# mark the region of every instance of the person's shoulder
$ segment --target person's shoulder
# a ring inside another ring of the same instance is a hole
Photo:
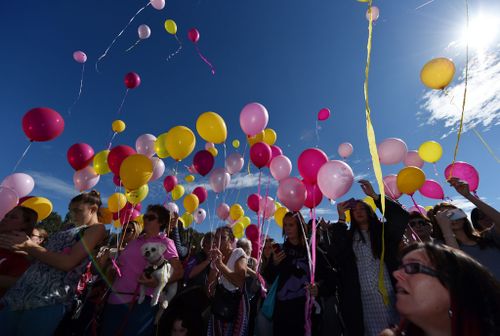
[[[238,259],[242,257],[247,257],[245,251],[241,248],[236,248],[232,251],[232,255],[234,255]]]

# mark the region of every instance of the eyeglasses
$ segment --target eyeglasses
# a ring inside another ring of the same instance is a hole
[[[132,228],[128,228],[124,231],[127,233],[134,233],[135,231],[136,230]]]
[[[407,263],[409,264],[404,264],[399,267],[399,269],[404,269],[404,272],[411,275],[419,273],[426,274],[434,277],[439,278],[439,276],[438,272],[430,268],[418,263]]]
[[[145,214],[143,217],[144,220],[151,221],[158,219],[158,217],[156,215],[152,214]]]
[[[423,227],[424,226],[428,225],[430,223],[428,223],[424,220],[422,219],[418,219],[420,220],[412,220],[407,223],[412,227],[416,227],[418,225]]]

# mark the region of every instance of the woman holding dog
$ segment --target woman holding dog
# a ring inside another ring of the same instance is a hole
[[[103,316],[102,335],[151,335],[153,331],[155,315],[158,307],[152,307],[150,297],[158,283],[154,278],[149,278],[143,273],[148,264],[146,258],[142,255],[141,248],[146,243],[164,244],[163,257],[169,261],[174,271],[168,283],[174,282],[182,278],[183,269],[178,257],[174,242],[165,235],[164,230],[169,227],[170,221],[177,221],[177,214],[170,214],[166,208],[160,205],[149,205],[144,216],[144,233],[135,240],[129,243],[118,259],[118,265],[120,272],[116,277]],[[141,284],[149,288],[146,291],[146,299],[141,304],[137,303]]]

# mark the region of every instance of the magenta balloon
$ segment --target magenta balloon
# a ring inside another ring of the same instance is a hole
[[[134,72],[130,72],[125,75],[124,82],[125,86],[129,89],[134,89],[140,85],[141,84],[141,80],[138,74]]]
[[[417,150],[412,150],[408,151],[405,157],[404,162],[405,166],[414,166],[420,168],[422,168],[424,164],[424,162],[420,157]]]
[[[168,209],[170,213],[177,213],[177,214],[179,213],[179,209],[177,205],[173,202],[170,202],[166,204],[167,211]]]
[[[153,8],[155,8],[157,10],[162,10],[165,6],[165,0],[151,0],[150,2]]]
[[[316,184],[318,172],[323,165],[328,161],[328,157],[322,150],[315,148],[310,148],[305,150],[299,155],[298,160],[298,169],[300,174],[304,179],[306,181],[312,184]]]
[[[288,177],[288,178],[281,180],[278,187],[278,191],[277,195],[280,200],[289,210],[294,211],[299,211],[303,206],[307,196],[307,193],[305,185],[298,178],[294,177]]]
[[[250,103],[245,106],[242,110],[240,114],[240,125],[244,133],[249,136],[253,136],[263,131],[266,127],[268,123],[269,117],[267,109],[262,105],[258,103]]]
[[[279,155],[277,156],[271,160],[270,165],[270,171],[273,177],[278,181],[280,181],[289,176],[292,170],[292,164],[288,157],[287,157],[283,155]]]
[[[120,211],[119,214],[120,223],[123,225],[124,225],[140,215],[140,211],[130,208],[129,209],[125,209]]]
[[[397,175],[395,174],[390,174],[392,175],[388,175],[383,178],[384,188],[385,194],[387,195],[391,198],[395,200],[399,199],[402,195],[402,194],[399,190],[397,184]]]
[[[240,153],[236,152],[232,153],[227,157],[225,162],[225,166],[228,172],[232,175],[237,173],[240,172],[244,165],[244,160]]]
[[[19,201],[19,198],[17,194],[13,189],[7,187],[1,186],[0,187],[0,219],[3,219],[5,215],[17,205]]]
[[[205,220],[206,216],[207,215],[205,210],[203,209],[197,209],[194,215],[194,219],[197,224],[200,224]]]
[[[229,205],[225,203],[221,203],[217,208],[216,211],[217,215],[220,219],[225,220],[229,217],[230,209]]]
[[[76,190],[81,191],[87,190],[93,188],[99,181],[100,175],[96,173],[93,167],[88,166],[84,168],[75,172],[73,178],[74,185]]]
[[[67,152],[67,160],[74,170],[80,170],[88,166],[92,161],[94,156],[94,152],[93,148],[89,145],[85,143],[76,143],[69,148]]]
[[[250,158],[253,164],[260,169],[261,168],[266,166],[267,164],[271,159],[272,153],[271,149],[269,145],[263,142],[258,142],[253,145],[250,149]]]
[[[140,136],[139,136],[136,141],[135,146],[137,153],[144,155],[148,157],[152,157],[155,153],[154,144],[157,139],[154,135],[150,134],[144,134]]]
[[[408,150],[406,145],[404,141],[400,139],[396,138],[388,138],[381,142],[378,146],[378,150],[380,161],[380,163],[387,165],[391,165],[396,164],[403,161],[405,157]]]
[[[200,205],[201,204],[206,200],[208,196],[208,192],[207,191],[204,187],[200,186],[199,186],[195,188],[192,193],[198,197],[199,201]]]
[[[198,42],[200,38],[200,34],[198,30],[195,28],[191,28],[190,30],[189,28],[188,34],[187,32],[188,38],[191,42],[196,43]]]
[[[258,226],[254,224],[250,224],[245,230],[246,237],[251,241],[254,242],[258,241],[260,234]]]
[[[220,193],[220,192],[224,191],[229,184],[231,179],[231,175],[229,174],[225,168],[217,168],[212,171],[212,172],[209,178],[209,181],[213,191],[216,193]]]
[[[260,205],[260,201],[262,198],[259,194],[255,193],[250,195],[249,195],[247,199],[247,206],[253,211],[257,213],[259,210]]]
[[[276,206],[274,201],[272,197],[266,196],[268,197],[262,197],[259,203],[259,215],[263,215],[265,219],[267,219],[274,215],[274,214],[276,210]]]
[[[347,142],[340,144],[338,148],[338,153],[341,157],[345,159],[349,157],[353,152],[353,148],[352,144],[351,144]]]
[[[82,64],[86,62],[87,60],[87,56],[84,52],[79,50],[80,51],[75,51],[73,54],[73,59],[77,62]]]
[[[431,180],[426,180],[423,185],[419,190],[422,195],[429,198],[436,199],[444,199],[444,192],[441,186],[437,181]]]
[[[165,165],[162,159],[161,159],[157,157],[151,157],[150,160],[151,158],[153,169],[153,173],[150,179],[150,181],[154,181],[162,177],[165,171]]]
[[[282,149],[278,146],[274,145],[272,145],[270,146],[271,150],[271,158],[267,164],[267,165],[265,166],[270,167],[270,162],[276,157],[280,155],[283,155],[283,153]]]
[[[418,204],[418,208],[414,206],[411,207],[407,210],[409,213],[416,212],[423,214],[425,216],[427,216],[427,212],[425,208],[419,205]]]
[[[124,208],[125,209],[133,209],[139,211],[143,210],[142,209],[142,207],[141,203],[139,203],[135,205],[131,204],[132,203],[127,202]]]
[[[474,192],[477,190],[479,183],[479,175],[477,171],[471,164],[464,162],[460,161],[456,161],[454,165],[452,164],[448,165],[445,170],[445,177],[447,180],[451,177],[455,177],[467,182],[469,185],[469,189]]]
[[[318,116],[317,117],[319,121],[323,121],[328,119],[330,116],[330,110],[327,108],[323,108],[318,112]]]
[[[164,188],[165,188],[167,192],[171,192],[173,189],[178,183],[178,181],[176,177],[171,175],[167,175],[169,176],[166,176],[163,182]]]
[[[200,150],[194,155],[193,160],[193,165],[196,170],[200,175],[205,176],[211,171],[213,167],[215,162],[214,157],[209,151],[205,150]]]
[[[121,180],[119,176],[120,175],[114,175],[113,178],[113,182],[116,186],[120,187],[124,185],[121,184]]]
[[[62,134],[65,125],[64,120],[60,114],[54,110],[49,108],[42,107],[40,108],[34,108],[25,113],[22,119],[22,127],[24,132],[31,141],[36,141],[40,142],[52,140]]]
[[[354,179],[354,175],[350,166],[342,161],[334,160],[326,163],[321,167],[317,175],[317,183],[322,193],[330,199],[335,200],[346,194],[352,186]]]
[[[304,204],[306,207],[311,209],[316,207],[321,203],[323,196],[323,195],[317,184],[313,184],[306,182],[308,181],[303,180],[302,182],[303,182],[306,188],[307,192],[307,196],[305,201]]]
[[[33,179],[30,175],[22,173],[15,173],[8,176],[2,181],[1,186],[7,188],[14,190],[19,198],[24,197],[31,193],[34,188],[35,183]]]

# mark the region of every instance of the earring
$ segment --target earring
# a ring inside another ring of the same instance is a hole
[[[453,310],[452,312],[451,307],[448,311],[449,318],[451,319],[453,316]]]

